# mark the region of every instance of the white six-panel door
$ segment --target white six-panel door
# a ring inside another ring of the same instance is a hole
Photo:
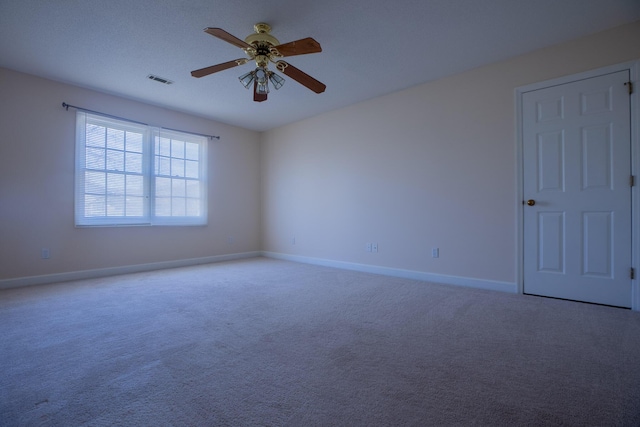
[[[631,183],[630,99],[625,83],[629,81],[629,71],[622,71],[524,93],[522,99],[524,227],[524,274],[524,293],[627,307],[631,307]]]

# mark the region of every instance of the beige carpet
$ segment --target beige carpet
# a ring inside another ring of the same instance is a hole
[[[516,425],[640,426],[640,313],[594,305],[440,285],[261,258],[61,284],[0,291],[0,426],[241,426]]]

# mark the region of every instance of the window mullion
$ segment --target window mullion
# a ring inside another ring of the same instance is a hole
[[[155,189],[156,185],[155,180],[156,176],[155,159],[155,140],[157,133],[157,128],[151,128],[147,130],[145,140],[145,148],[143,156],[144,179],[145,193],[145,216],[152,225],[154,223],[155,215]]]

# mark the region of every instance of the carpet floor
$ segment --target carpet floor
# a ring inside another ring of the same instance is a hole
[[[640,313],[609,307],[435,284],[263,258],[0,291],[0,426],[433,426],[453,425],[566,426],[640,426]]]

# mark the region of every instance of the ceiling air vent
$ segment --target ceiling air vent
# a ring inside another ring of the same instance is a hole
[[[173,84],[173,81],[167,79],[154,75],[151,74],[147,76],[148,79],[168,85]]]

